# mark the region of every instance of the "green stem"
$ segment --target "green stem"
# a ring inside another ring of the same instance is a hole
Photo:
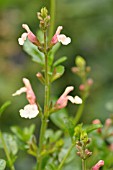
[[[86,170],[86,160],[82,159],[82,170]]]
[[[55,3],[56,5],[55,0],[50,0],[50,7],[51,5],[50,12],[51,20],[50,24],[49,35],[49,41],[50,41],[54,33],[54,29],[55,23],[54,25],[55,21]]]
[[[39,147],[39,154],[40,154],[38,158],[36,158],[40,160],[36,160],[39,162],[38,166],[38,170],[41,170],[42,168],[42,159],[43,161],[41,154],[41,153],[43,149],[43,147],[44,137],[47,125],[47,122],[49,114],[49,95],[50,91],[49,93],[50,89],[49,84],[49,79],[48,70],[49,70],[48,66],[48,62],[47,49],[47,43],[46,36],[47,38],[46,33],[45,31],[44,34],[44,46],[45,62],[45,95],[44,110],[44,114],[42,120],[41,130],[40,132]]]
[[[10,168],[11,170],[15,170],[15,168],[12,162],[8,149],[4,139],[2,135],[2,132],[0,132],[1,136],[1,138],[3,146],[7,159],[9,163]]]
[[[82,115],[85,103],[85,100],[83,100],[83,103],[79,106],[78,110],[74,119],[74,125],[76,125],[79,121]]]
[[[72,149],[75,145],[76,144],[72,144],[69,149],[67,153],[61,162],[57,170],[61,170],[66,160],[70,153]]]

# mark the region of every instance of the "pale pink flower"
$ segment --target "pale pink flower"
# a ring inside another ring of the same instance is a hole
[[[91,170],[99,170],[101,166],[102,167],[104,165],[104,161],[102,160],[101,160],[91,168],[93,169]]]
[[[68,101],[69,99],[72,103],[81,104],[82,103],[82,99],[77,96],[73,97],[68,95],[74,88],[73,86],[70,86],[66,88],[64,92],[57,101],[55,105],[56,109],[61,109],[67,106]]]
[[[27,24],[22,24],[22,26],[27,32],[28,33],[24,33],[20,36],[22,37],[18,39],[19,44],[22,45],[23,45],[25,41],[27,38],[28,36],[29,41],[38,46],[40,45],[40,44],[36,36],[32,33]]]
[[[23,81],[25,85],[25,87],[23,87],[16,91],[13,95],[14,96],[19,95],[25,92],[26,92],[26,97],[30,104],[35,104],[36,102],[36,97],[33,91],[30,83],[28,79],[27,78],[23,78]]]
[[[22,108],[19,112],[20,112],[20,116],[24,118],[30,118],[28,119],[34,118],[38,115],[39,111],[37,105],[35,104],[29,104],[25,106],[23,110]]]
[[[53,45],[57,43],[58,42],[60,42],[64,45],[68,45],[71,41],[71,39],[70,38],[65,36],[64,34],[60,34],[60,33],[63,28],[62,26],[58,26],[58,27],[55,34],[52,38],[51,43]]]
[[[29,102],[30,103],[23,108],[25,109],[22,109],[18,112],[20,112],[20,116],[25,118],[29,118],[29,119],[33,118],[37,116],[39,112],[36,102],[36,97],[33,91],[30,83],[28,79],[24,78],[23,77],[23,81],[25,85],[25,87],[23,87],[16,91],[13,95],[14,96],[19,95],[25,92],[26,93],[26,97]]]

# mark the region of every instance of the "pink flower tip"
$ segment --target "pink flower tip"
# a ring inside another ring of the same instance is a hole
[[[100,168],[100,167],[104,166],[104,162],[105,161],[101,160],[91,168],[93,169],[91,170],[99,170]]]
[[[58,27],[56,31],[56,32],[52,38],[51,43],[53,45],[57,43],[57,42],[61,42],[63,45],[67,45],[71,42],[71,38],[70,37],[66,37],[64,34],[60,34],[60,33],[63,28],[62,26],[58,26]]]

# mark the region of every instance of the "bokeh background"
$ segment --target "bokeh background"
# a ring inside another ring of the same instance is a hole
[[[83,56],[86,60],[88,65],[92,68],[90,77],[94,78],[94,84],[91,90],[91,92],[86,104],[85,109],[81,121],[85,123],[91,123],[93,119],[100,118],[102,122],[113,113],[113,0],[56,0],[56,5],[55,30],[58,25],[62,25],[65,30],[61,31],[72,38],[72,43],[66,47],[62,46],[56,56],[56,59],[66,55],[68,59],[64,64],[66,68],[64,76],[55,82],[52,91],[52,95],[57,97],[61,95],[67,85],[71,85],[75,86],[75,90],[73,93],[73,95],[79,94],[78,87],[80,83],[80,79],[71,72],[71,67],[75,66],[75,57],[79,55]],[[30,27],[34,33],[35,33],[38,28],[39,22],[36,16],[37,11],[40,11],[41,7],[45,6],[50,10],[50,0],[0,0],[0,105],[7,101],[11,101],[11,105],[7,109],[2,116],[0,120],[0,128],[4,131],[10,131],[10,126],[15,125],[19,125],[21,128],[34,122],[37,124],[36,130],[40,128],[38,126],[40,123],[38,118],[30,120],[22,119],[19,115],[19,109],[23,108],[27,101],[24,94],[19,97],[12,97],[12,93],[13,93],[18,89],[23,86],[22,80],[23,76],[29,78],[32,84],[34,91],[36,92],[38,101],[43,105],[43,88],[40,83],[37,79],[35,75],[40,69],[39,65],[35,63],[31,62],[31,57],[26,54],[18,44],[17,40],[24,31],[21,27],[22,23],[27,23]],[[30,170],[35,161],[30,157],[26,157],[23,153],[19,153],[20,157],[16,165],[17,169],[25,169]],[[70,103],[67,108],[70,115],[74,115],[78,106],[73,106]]]
[[[78,94],[78,86],[80,83],[80,79],[71,72],[71,67],[74,66],[75,58],[78,54],[82,56],[86,59],[88,65],[92,68],[91,72],[91,76],[94,80],[94,84],[92,88],[91,92],[86,104],[82,119],[83,123],[90,123],[94,119],[98,117],[103,121],[112,114],[113,110],[113,0],[56,0],[56,9],[55,30],[58,25],[62,25],[65,30],[61,31],[72,38],[72,43],[66,47],[62,46],[57,54],[56,59],[66,55],[68,59],[64,64],[66,67],[65,75],[54,83],[54,88],[52,94],[58,97],[64,90],[67,85],[75,85],[75,90],[72,94]],[[40,83],[37,79],[35,75],[41,68],[35,63],[31,62],[31,58],[23,51],[21,46],[19,46],[17,40],[24,31],[21,27],[22,23],[27,23],[30,27],[34,33],[35,33],[38,28],[39,22],[36,16],[37,11],[40,11],[41,7],[45,6],[50,10],[50,0],[34,0],[30,1],[26,0],[0,0],[0,60],[0,105],[2,105],[5,101],[10,100],[12,104],[6,109],[5,114],[1,117],[0,124],[1,128],[8,131],[10,126],[14,124],[18,124],[22,126],[32,123],[28,120],[21,119],[19,115],[19,109],[23,107],[27,102],[24,95],[14,98],[10,95],[18,89],[23,86],[22,80],[23,76],[29,78],[32,84],[33,88],[37,95],[38,100],[42,105],[43,101],[43,88]],[[77,106],[72,106],[70,103],[67,109],[71,115],[75,113]],[[31,120],[37,122],[39,119]]]

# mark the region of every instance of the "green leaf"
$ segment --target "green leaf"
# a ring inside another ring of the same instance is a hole
[[[57,126],[62,129],[65,129],[64,119],[68,117],[68,115],[66,111],[66,109],[63,109],[59,110],[59,111],[54,113],[50,115],[50,117],[53,123]]]
[[[51,137],[50,140],[51,142],[55,142],[58,141],[58,140],[61,136],[62,135],[62,131],[61,130],[57,130]]]
[[[11,127],[11,131],[21,140],[25,142],[29,141],[31,136],[32,136],[33,133],[35,129],[35,125],[33,123],[30,127],[26,127],[23,129],[19,128],[21,127],[15,126]]]
[[[18,146],[15,138],[13,135],[7,133],[3,133],[2,136],[3,136],[3,140],[6,146],[9,153],[13,155],[13,156],[17,154],[18,150]],[[4,144],[3,144],[1,139],[1,141],[2,147],[1,145],[2,149]]]
[[[103,127],[103,125],[101,124],[93,124],[91,125],[86,128],[85,129],[87,133],[89,133],[95,130]]]
[[[0,108],[0,117],[4,111],[11,103],[12,102],[8,101],[4,103]]]
[[[58,66],[57,66],[54,70],[51,82],[55,81],[57,79],[62,76],[65,70],[64,66],[60,65]]]
[[[38,48],[28,40],[26,40],[26,42],[24,44],[23,48],[25,52],[31,56],[33,61],[36,62],[41,65],[44,65],[44,54],[38,50]]]
[[[64,119],[65,127],[65,128],[68,132],[71,137],[73,137],[74,131],[74,126],[75,128],[73,121],[71,119],[67,118]]]
[[[54,58],[54,52],[53,54],[52,49],[48,54],[48,62],[49,66],[51,66],[53,62]]]
[[[54,165],[53,161],[51,164],[50,162],[47,166],[46,164],[45,170],[57,170],[58,168]]]
[[[65,56],[63,57],[62,57],[56,61],[54,62],[53,66],[55,67],[67,60],[67,57]]]
[[[2,159],[0,159],[0,170],[4,170],[6,166],[6,161]]]
[[[53,48],[49,51],[48,56],[48,62],[49,66],[51,66],[53,62],[55,54],[59,48],[60,46],[60,44],[58,42],[57,44],[53,46]]]
[[[54,55],[59,49],[61,45],[60,43],[56,43],[52,48],[52,50],[51,50]]]

